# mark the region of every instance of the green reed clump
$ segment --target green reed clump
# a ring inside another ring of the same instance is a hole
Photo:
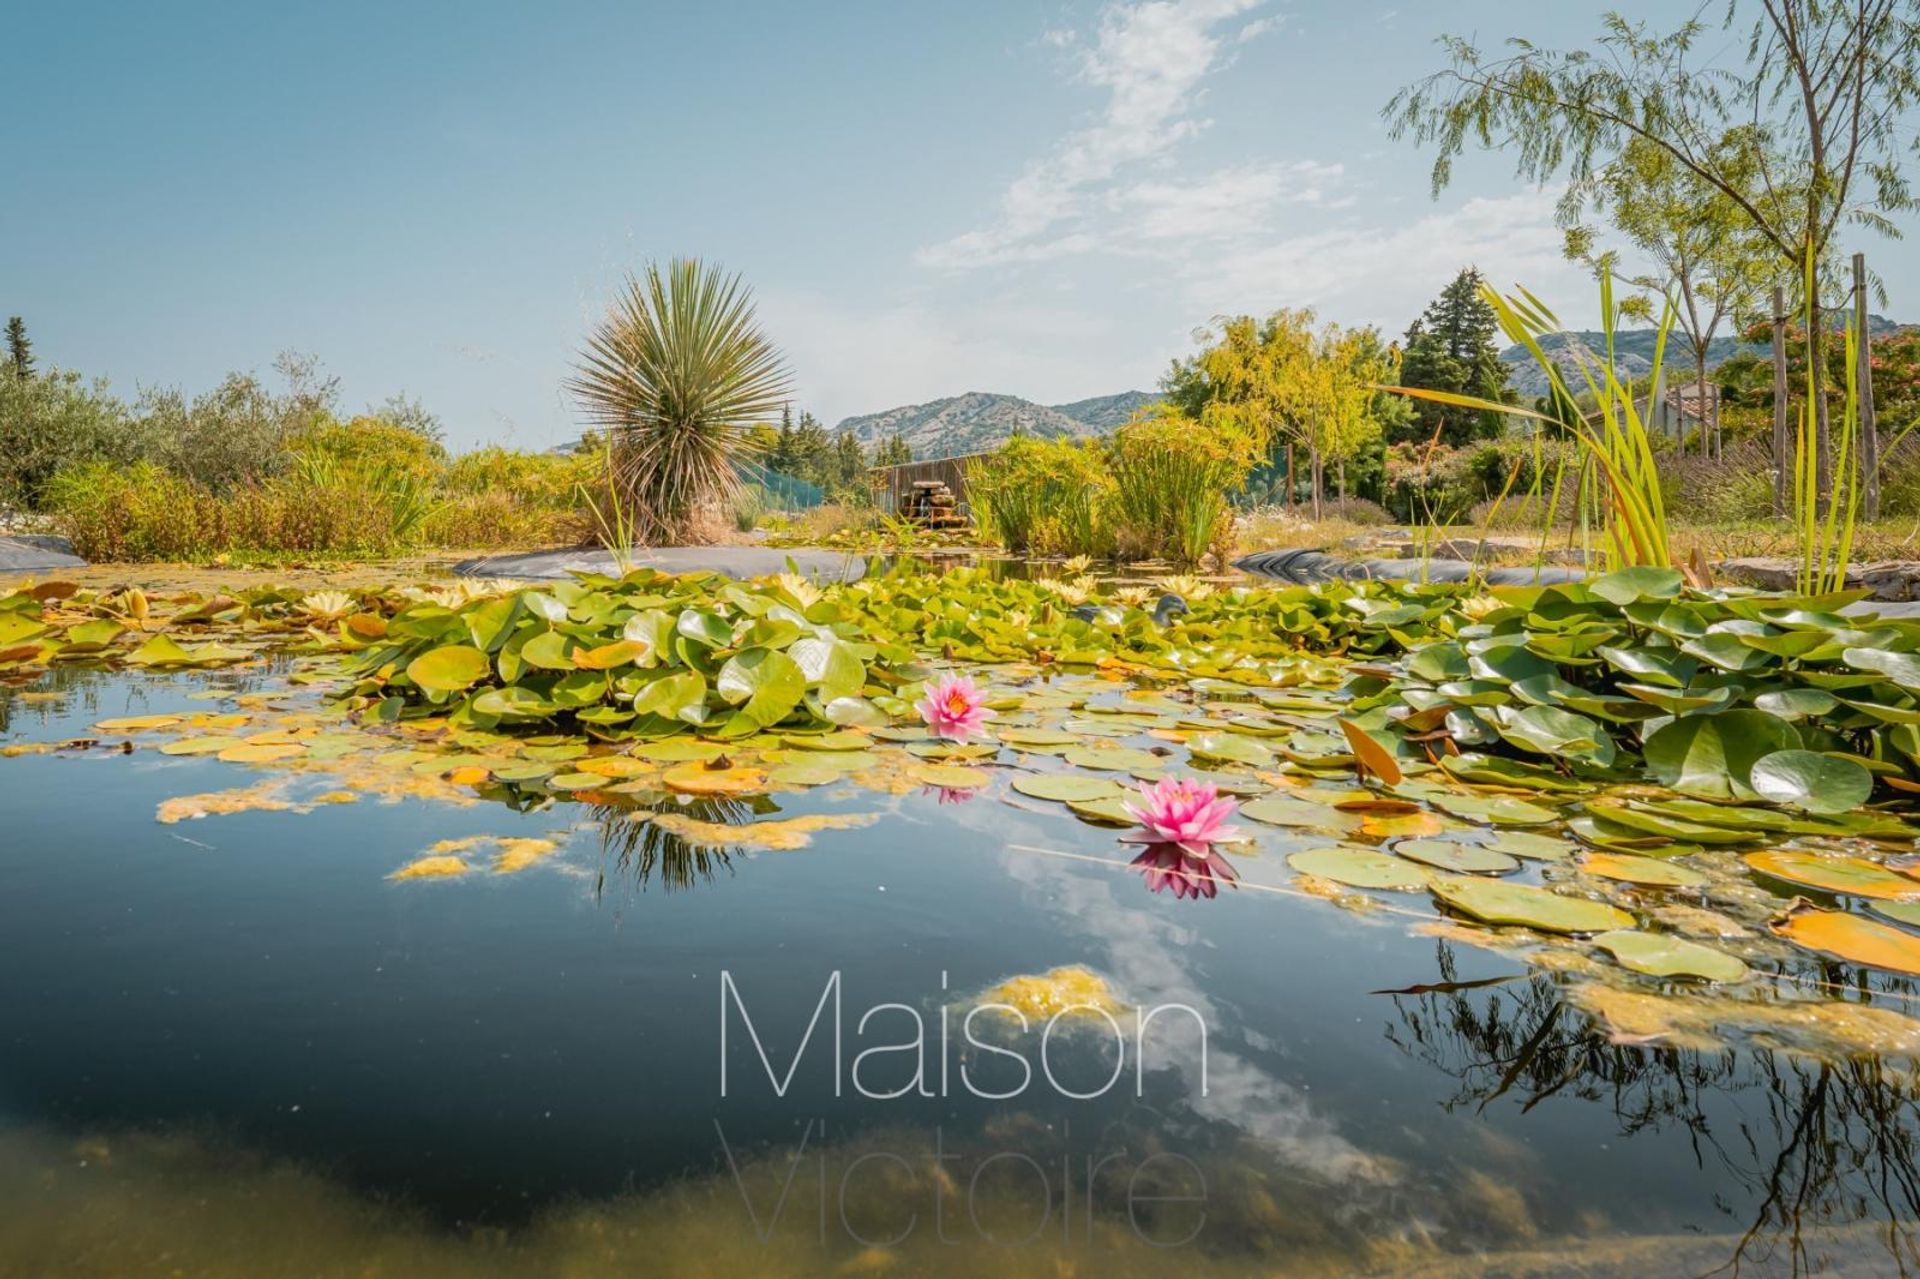
[[[967,494],[982,535],[1019,554],[1106,556],[1114,550],[1102,509],[1115,482],[1099,445],[1090,442],[1014,437],[995,452],[972,462],[967,475]]]

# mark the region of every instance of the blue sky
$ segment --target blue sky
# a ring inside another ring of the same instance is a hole
[[[581,339],[623,273],[652,257],[697,253],[745,273],[796,376],[796,402],[826,420],[980,388],[1055,402],[1150,385],[1212,314],[1297,306],[1398,331],[1468,261],[1585,319],[1590,285],[1560,258],[1549,193],[1525,189],[1499,157],[1471,158],[1439,202],[1428,199],[1426,155],[1386,138],[1377,111],[1398,86],[1432,68],[1441,29],[1572,44],[1592,33],[1597,13],[1585,5],[1227,0],[603,3],[38,5],[12,0],[0,70],[16,108],[0,162],[0,314],[24,314],[42,361],[107,376],[122,393],[150,383],[205,389],[228,369],[266,369],[283,348],[319,355],[352,409],[406,390],[442,417],[454,442],[542,447],[572,436],[576,420],[559,387]],[[1899,248],[1867,243],[1901,313],[1916,278]],[[1622,7],[1671,22],[1672,3]]]

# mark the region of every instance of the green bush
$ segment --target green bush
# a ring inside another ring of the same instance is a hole
[[[55,369],[44,374],[24,376],[0,370],[0,509],[40,510],[44,505],[48,485],[60,469],[95,458],[124,464],[135,460],[130,418],[124,405],[108,394],[104,382],[86,383],[75,373]]]
[[[288,555],[367,556],[391,554],[409,543],[404,529],[397,527],[395,509],[357,481],[343,482],[335,475],[305,470],[221,494],[148,461],[122,467],[95,460],[61,470],[48,485],[48,503],[58,527],[73,541],[77,553],[92,561],[200,561],[223,555],[270,558]]]
[[[1186,568],[1197,564],[1210,550],[1228,543],[1232,521],[1230,495],[1241,489],[1255,460],[1251,442],[1236,432],[1207,428],[1175,410],[1167,409],[1118,429],[1110,439],[1106,453],[1114,482],[1107,502],[1114,547],[1126,558],[1161,558]]]
[[[967,476],[967,495],[981,532],[1018,554],[1107,556],[1113,548],[1102,509],[1114,482],[1101,448],[1096,443],[1014,436],[997,451],[972,463]]]

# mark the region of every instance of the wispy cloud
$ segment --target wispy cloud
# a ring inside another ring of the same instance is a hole
[[[1575,309],[1592,294],[1592,282],[1562,254],[1562,238],[1552,217],[1558,192],[1543,189],[1499,197],[1476,197],[1452,209],[1432,212],[1413,221],[1384,226],[1353,221],[1315,232],[1245,240],[1224,251],[1189,256],[1183,265],[1184,291],[1189,304],[1210,314],[1268,310],[1277,305],[1312,305],[1346,322],[1372,321],[1398,327],[1417,312],[1463,265],[1478,265],[1498,288],[1522,281],[1542,297],[1568,299]]]
[[[1096,37],[1079,58],[1078,77],[1107,93],[1098,118],[1064,137],[1049,154],[1029,164],[1001,196],[997,217],[988,225],[922,249],[916,257],[924,265],[954,269],[1042,259],[1086,251],[1100,244],[1100,236],[1075,224],[1088,213],[1090,199],[1125,170],[1165,157],[1182,141],[1206,126],[1196,112],[1203,79],[1222,62],[1228,39],[1237,39],[1259,21],[1222,35],[1229,21],[1258,8],[1263,0],[1144,0],[1111,5],[1102,15]]]

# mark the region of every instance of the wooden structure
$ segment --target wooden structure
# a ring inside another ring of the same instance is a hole
[[[986,454],[976,453],[961,456],[872,468],[869,475],[876,506],[911,518],[908,507],[917,491],[937,493],[943,488],[952,499],[940,507],[957,513],[959,525],[966,523],[967,491],[966,477],[970,462]]]

